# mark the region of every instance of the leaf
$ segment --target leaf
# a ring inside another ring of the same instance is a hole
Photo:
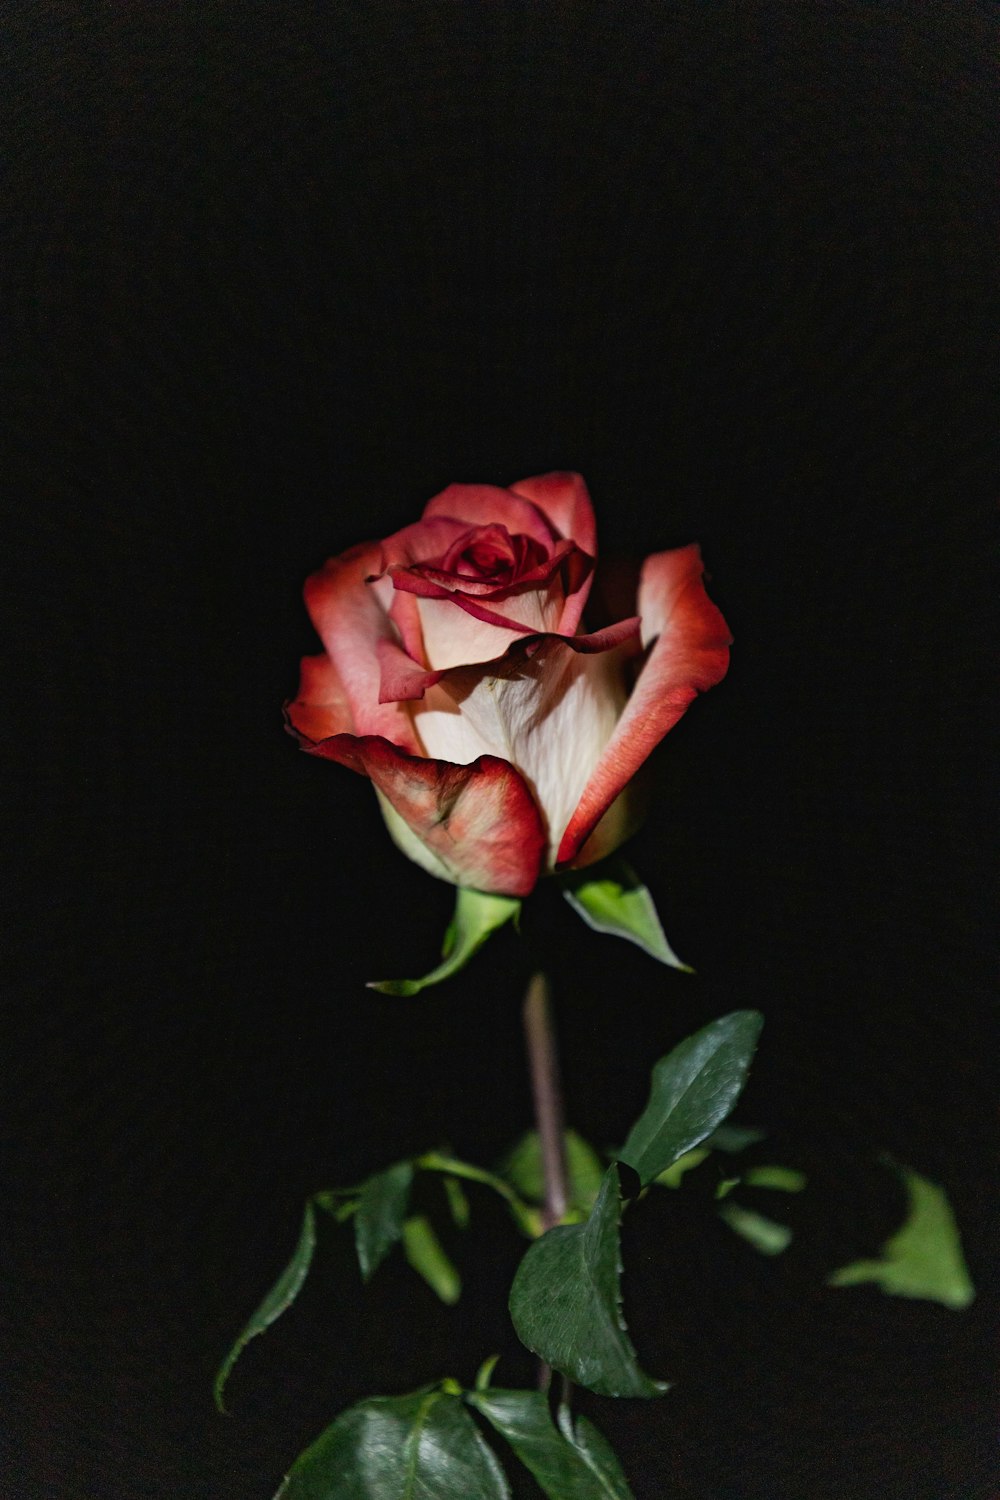
[[[965,1309],[974,1299],[975,1291],[965,1263],[959,1233],[947,1196],[941,1187],[911,1169],[901,1168],[898,1173],[904,1180],[909,1196],[908,1216],[899,1230],[883,1244],[880,1258],[858,1260],[833,1272],[827,1279],[827,1285],[842,1287],[873,1281],[887,1294],[935,1301],[955,1310]]]
[[[573,1130],[566,1130],[564,1135],[569,1183],[569,1196],[571,1204],[587,1213],[595,1201],[603,1179],[604,1167],[593,1148]],[[540,1138],[535,1130],[525,1134],[505,1159],[501,1169],[506,1180],[525,1198],[538,1204],[545,1201],[545,1187]]]
[[[363,1279],[368,1281],[393,1245],[401,1238],[413,1175],[413,1164],[405,1160],[371,1177],[362,1185],[354,1218],[356,1251]]]
[[[613,1468],[596,1468],[578,1447],[576,1438],[571,1440],[553,1424],[546,1396],[539,1391],[495,1389],[466,1396],[469,1403],[480,1412],[509,1444],[551,1500],[632,1500],[631,1493],[609,1447]]]
[[[668,1387],[651,1379],[639,1367],[621,1315],[619,1233],[621,1199],[618,1166],[614,1163],[604,1175],[602,1187],[588,1220],[584,1224],[560,1225],[548,1231],[528,1249],[515,1276],[508,1304],[516,1332],[526,1346],[562,1373],[601,1395],[653,1397]]]
[[[747,1186],[791,1193],[798,1193],[805,1189],[808,1180],[806,1174],[796,1169],[776,1164],[762,1164],[750,1168],[744,1173],[743,1181]]]
[[[409,1264],[427,1283],[445,1305],[454,1305],[459,1299],[461,1292],[461,1280],[455,1267],[443,1249],[431,1224],[425,1216],[411,1216],[404,1222],[402,1232],[404,1253]]]
[[[564,896],[573,908],[591,928],[599,932],[621,937],[638,945],[654,959],[685,972],[695,972],[680,960],[667,942],[651,894],[633,869],[622,858],[602,862],[596,875],[593,870],[562,875]]]
[[[299,1239],[292,1257],[268,1293],[252,1315],[220,1367],[214,1383],[214,1395],[215,1403],[220,1412],[224,1412],[223,1391],[232,1370],[243,1349],[251,1339],[265,1331],[295,1300],[306,1278],[316,1245],[315,1211],[311,1200],[306,1203]]]
[[[469,1223],[471,1210],[468,1198],[464,1191],[458,1178],[451,1176],[445,1176],[442,1181],[452,1219],[458,1229],[465,1229]]]
[[[465,1409],[461,1396],[439,1389],[398,1397],[381,1397],[366,1399],[341,1414],[294,1464],[274,1500],[459,1500],[509,1500],[510,1492],[501,1467]]]
[[[636,1171],[644,1185],[701,1142],[732,1110],[743,1088],[764,1019],[757,1011],[736,1011],[713,1022],[683,1042],[653,1067],[650,1097],[645,1110],[631,1130],[619,1157]]]
[[[594,1424],[581,1414],[574,1417],[568,1406],[562,1405],[558,1413],[559,1427],[569,1442],[574,1445],[584,1461],[604,1485],[608,1495],[614,1500],[633,1500],[615,1453],[607,1439]]]
[[[681,1156],[668,1167],[657,1174],[653,1180],[656,1184],[674,1189],[679,1188],[685,1174],[696,1167],[711,1154],[710,1147],[697,1147]]]
[[[445,934],[442,951],[443,962],[421,979],[411,980],[406,979],[369,982],[367,987],[389,995],[412,996],[429,986],[439,983],[460,971],[494,932],[518,915],[521,905],[519,899],[457,887],[454,915]]]
[[[541,1231],[540,1216],[537,1211],[525,1203],[505,1180],[495,1174],[466,1162],[431,1151],[415,1159],[416,1168],[443,1173],[465,1180],[476,1182],[489,1187],[505,1199],[520,1230],[531,1238],[536,1238]]]
[[[729,1227],[746,1240],[763,1255],[776,1255],[782,1253],[789,1245],[793,1237],[793,1231],[787,1226],[770,1219],[756,1211],[735,1203],[727,1203],[718,1210],[720,1216]]]

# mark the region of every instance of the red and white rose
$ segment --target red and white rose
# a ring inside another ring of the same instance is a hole
[[[615,850],[638,820],[632,779],[694,697],[725,676],[731,638],[722,615],[706,594],[696,545],[650,555],[641,571],[634,616],[589,634],[582,623],[597,554],[594,516],[586,485],[576,473],[551,473],[503,487],[452,484],[429,502],[420,521],[381,541],[360,545],[327,562],[306,584],[304,598],[325,650],[303,659],[298,697],[286,708],[290,726],[307,752],[345,765],[372,779],[393,840],[419,865],[454,884],[512,896],[527,896],[542,873],[585,866]]]

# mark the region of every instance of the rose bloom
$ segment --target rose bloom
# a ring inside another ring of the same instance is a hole
[[[298,697],[286,707],[288,723],[304,749],[370,777],[394,842],[426,871],[455,884],[512,896],[527,896],[542,873],[586,866],[610,853],[633,831],[640,813],[634,777],[695,696],[720,681],[727,669],[730,637],[725,621],[704,590],[699,549],[694,545],[650,555],[642,566],[633,615],[589,634],[582,620],[595,569],[596,529],[589,493],[580,475],[556,472],[520,481],[508,488],[454,483],[428,502],[421,520],[384,540],[360,545],[329,561],[307,580],[304,599],[325,650],[303,659]]]

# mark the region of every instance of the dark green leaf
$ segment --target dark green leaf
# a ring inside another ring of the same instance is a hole
[[[452,1305],[458,1301],[461,1293],[461,1280],[455,1267],[443,1249],[432,1226],[426,1217],[421,1215],[408,1218],[404,1223],[402,1232],[404,1253],[409,1264],[427,1283],[445,1305]]]
[[[605,1169],[594,1149],[573,1130],[567,1130],[564,1135],[569,1186],[569,1198],[573,1207],[589,1212],[600,1189]],[[503,1176],[524,1197],[535,1203],[543,1203],[545,1196],[544,1172],[539,1135],[535,1130],[525,1134],[505,1159],[502,1168]]]
[[[251,1317],[219,1369],[214,1385],[215,1405],[224,1412],[223,1391],[229,1376],[242,1350],[251,1339],[265,1331],[294,1301],[306,1278],[316,1245],[315,1213],[313,1204],[310,1200],[305,1207],[302,1226],[298,1242],[292,1257],[271,1289]]]
[[[517,1271],[510,1295],[510,1312],[519,1338],[529,1349],[580,1384],[603,1395],[653,1397],[667,1387],[649,1378],[639,1367],[621,1315],[619,1233],[621,1201],[618,1165],[612,1165],[604,1176],[602,1188],[588,1220],[582,1224],[556,1226],[529,1247]]]
[[[711,1154],[710,1148],[704,1146],[697,1147],[681,1156],[668,1167],[657,1175],[654,1180],[656,1184],[674,1189],[679,1188],[686,1173],[694,1169]]]
[[[666,939],[651,894],[632,868],[622,859],[615,858],[581,872],[572,872],[562,877],[565,898],[589,926],[599,932],[618,936],[635,943],[654,959],[685,972],[694,972],[676,956]]]
[[[633,1500],[615,1452],[608,1441],[595,1425],[582,1415],[573,1416],[568,1406],[560,1406],[558,1415],[559,1427],[569,1442],[573,1444],[592,1471],[604,1485],[608,1495],[614,1500]]]
[[[828,1285],[842,1287],[872,1281],[888,1294],[936,1301],[955,1310],[965,1309],[976,1295],[964,1259],[959,1233],[947,1196],[941,1187],[911,1169],[901,1168],[900,1173],[906,1185],[909,1198],[908,1216],[901,1228],[884,1243],[879,1259],[862,1259],[841,1268],[828,1277]]]
[[[619,1157],[636,1171],[644,1185],[706,1138],[733,1108],[743,1088],[763,1022],[757,1011],[737,1011],[718,1019],[687,1039],[653,1067],[650,1100],[629,1135]]]
[[[615,1483],[614,1471],[595,1469],[578,1447],[576,1439],[572,1441],[553,1424],[546,1396],[539,1391],[497,1389],[468,1395],[467,1399],[507,1441],[551,1500],[633,1500],[619,1467]]]
[[[521,905],[519,899],[457,887],[455,914],[445,934],[442,963],[421,979],[375,981],[369,982],[368,987],[390,995],[412,996],[429,986],[439,983],[461,970],[493,932],[518,915]]]
[[[509,1489],[499,1463],[480,1434],[458,1395],[438,1389],[401,1397],[368,1399],[345,1411],[295,1463],[274,1500],[509,1500]]]
[[[413,1176],[413,1164],[405,1160],[368,1179],[362,1186],[354,1219],[356,1250],[363,1278],[368,1281],[391,1247],[401,1238]]]

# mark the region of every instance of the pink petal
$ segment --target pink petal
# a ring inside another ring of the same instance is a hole
[[[317,740],[353,730],[353,721],[343,686],[333,664],[325,653],[301,658],[300,681],[297,698],[286,705],[286,717],[294,733],[310,740]]]
[[[579,474],[563,471],[549,473],[518,481],[509,487],[515,494],[526,497],[542,510],[561,537],[574,541],[579,548],[594,558],[597,554],[596,522],[587,486]]]
[[[311,619],[324,644],[350,712],[354,733],[379,734],[408,750],[416,751],[418,746],[408,711],[395,702],[379,703],[381,671],[377,654],[379,640],[395,641],[394,627],[373,586],[364,582],[379,566],[380,550],[378,543],[359,546],[329,561],[305,583],[305,599]]]
[[[597,556],[596,522],[587,486],[580,475],[572,472],[556,471],[516,482],[511,488],[517,494],[525,496],[539,507],[562,537],[573,541],[581,551],[593,559]],[[569,582],[566,592],[566,603],[557,628],[560,634],[571,635],[578,629],[591,585],[593,574],[592,570]]]
[[[503,524],[511,535],[522,534],[531,536],[549,551],[557,538],[543,511],[528,499],[507,489],[489,485],[452,484],[430,500],[424,511],[425,522],[443,517],[478,526]]]
[[[719,682],[727,671],[731,636],[720,612],[707,596],[702,581],[703,565],[697,545],[653,555],[644,564],[638,590],[643,642],[655,641],[623,713],[585,789],[559,846],[558,863],[573,862],[593,830],[662,738],[683,715],[694,696]]]
[[[429,856],[424,866],[455,884],[513,896],[528,896],[537,881],[545,842],[539,812],[522,777],[506,760],[487,755],[466,766],[412,756],[380,737],[339,734],[305,748],[317,756],[338,762],[369,778]]]
[[[414,700],[422,698],[426,689],[440,680],[443,671],[429,671],[394,642],[384,639],[379,641],[377,651],[380,673],[379,702],[384,703]]]

